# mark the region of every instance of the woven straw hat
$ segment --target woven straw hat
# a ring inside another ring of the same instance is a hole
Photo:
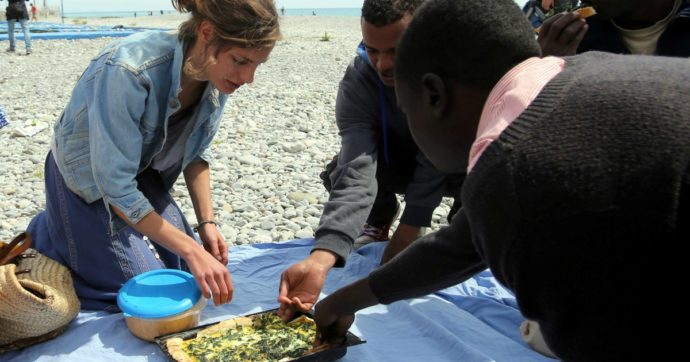
[[[63,331],[69,323],[79,312],[80,304],[73,286],[71,275],[68,269],[51,259],[37,252],[33,249],[29,249],[16,259],[16,265],[11,263],[0,267],[0,328],[0,353],[10,350],[24,347],[53,337]]]

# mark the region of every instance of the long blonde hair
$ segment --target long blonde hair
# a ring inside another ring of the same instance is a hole
[[[211,46],[215,46],[219,50],[224,47],[259,48],[272,47],[281,37],[276,7],[273,0],[171,0],[173,7],[182,13],[188,12],[192,14],[190,19],[182,23],[179,28],[179,40],[190,43],[196,41],[198,26],[205,20],[211,23],[214,27],[213,37],[206,47],[206,54]],[[215,55],[201,62],[198,67],[192,64],[192,59],[188,59],[184,66],[184,72],[193,77],[199,77],[215,60]]]

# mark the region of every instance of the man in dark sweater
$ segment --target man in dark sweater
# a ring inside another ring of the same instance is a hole
[[[396,105],[394,85],[394,58],[398,41],[422,0],[366,0],[363,4],[361,21],[363,41],[356,57],[348,67],[339,87],[336,103],[336,120],[341,138],[341,150],[322,176],[330,192],[329,200],[325,205],[315,236],[316,241],[314,249],[308,257],[283,272],[279,299],[282,314],[287,320],[295,309],[309,310],[317,299],[327,274],[332,267],[343,266],[352,249],[372,241],[384,241],[389,239],[389,228],[397,216],[399,205],[396,194],[404,195],[406,204],[399,223],[384,252],[381,262],[386,262],[420,236],[422,228],[430,226],[434,209],[439,206],[443,196],[458,196],[464,173],[449,178],[434,167],[419,150],[410,133],[405,116]],[[451,211],[459,209],[459,203]]]
[[[315,317],[320,335],[316,343],[339,341],[352,322],[356,311],[375,304],[421,296],[461,282],[488,266],[500,282],[512,290],[523,316],[539,323],[548,347],[561,359],[569,361],[632,361],[648,356],[678,356],[683,345],[666,333],[668,324],[682,309],[673,309],[670,299],[641,290],[640,283],[661,272],[653,287],[665,293],[682,287],[679,252],[690,237],[690,64],[686,59],[618,55],[593,52],[567,58],[541,57],[529,24],[512,0],[430,0],[419,9],[399,45],[396,66],[396,89],[400,107],[406,112],[414,139],[436,168],[448,172],[469,169],[462,193],[463,206],[448,227],[424,237],[364,279],[340,289],[316,305]]]
[[[690,0],[591,0],[583,2],[596,8],[597,14],[585,20],[580,19],[573,13],[561,13],[547,19],[541,27],[538,40],[544,55],[566,56],[589,51],[602,51],[623,54],[657,55],[681,57],[690,57]]]

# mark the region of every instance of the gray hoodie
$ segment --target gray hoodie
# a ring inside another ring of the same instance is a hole
[[[358,55],[348,67],[339,87],[336,103],[336,120],[341,138],[341,149],[336,167],[330,175],[332,187],[329,200],[325,205],[316,234],[316,249],[330,250],[340,256],[336,266],[343,266],[352,248],[353,240],[359,235],[373,205],[377,191],[376,171],[381,149],[382,130],[380,92],[380,81],[376,72],[364,58]],[[387,118],[387,132],[389,163],[404,167],[414,167],[413,176],[405,191],[406,206],[401,218],[401,223],[417,226],[429,226],[434,209],[439,205],[446,189],[445,175],[435,169],[417,147],[410,133],[405,115],[398,109],[394,89],[383,86]]]

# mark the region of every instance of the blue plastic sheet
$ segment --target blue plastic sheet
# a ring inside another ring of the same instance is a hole
[[[530,349],[520,338],[518,327],[523,319],[515,306],[515,300],[511,293],[496,282],[488,269],[462,284],[425,297],[397,302],[387,306],[379,305],[358,312],[351,331],[368,342],[351,347],[342,361],[467,361],[551,361]],[[165,361],[166,357],[157,345],[139,340],[128,331],[122,314],[82,311],[66,332],[55,339],[29,348],[0,355],[0,361]],[[280,275],[285,268],[308,255],[313,245],[313,238],[279,243],[245,245],[231,248],[229,266],[236,289],[232,303],[218,307],[211,303],[201,312],[201,324],[218,321],[241,315],[277,308],[277,296]],[[375,243],[366,246],[351,255],[345,268],[332,270],[328,277],[322,296],[363,277],[376,268],[386,243]]]
[[[124,37],[141,31],[156,30],[168,30],[170,29],[138,27],[128,27],[123,25],[109,26],[99,26],[37,22],[35,23],[30,23],[31,36],[32,40],[78,39],[90,39],[102,37]],[[0,23],[0,41],[8,40],[7,27],[7,23],[4,21]],[[18,23],[15,27],[15,36],[17,40],[23,40],[24,36]]]

